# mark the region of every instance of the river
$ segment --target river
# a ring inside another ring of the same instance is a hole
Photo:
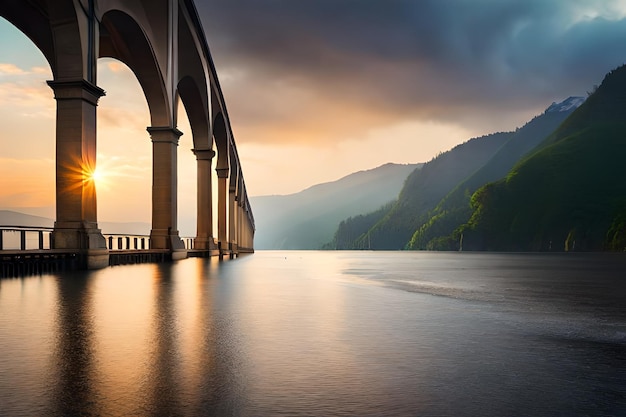
[[[0,416],[539,416],[626,416],[626,254],[490,254],[486,253],[262,251],[233,260],[189,259],[169,264],[149,264],[111,267],[103,270],[0,280]]]

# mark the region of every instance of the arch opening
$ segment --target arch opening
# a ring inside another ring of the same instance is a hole
[[[97,183],[99,223],[103,233],[149,234],[151,222],[152,150],[150,138],[146,131],[146,127],[150,120],[150,111],[141,87],[135,75],[125,63],[113,58],[99,58],[98,63],[99,84],[108,94],[101,99],[98,107],[97,144],[97,171],[101,178]]]
[[[229,239],[229,226],[230,222],[229,215],[229,178],[230,170],[228,134],[226,123],[223,115],[220,110],[214,118],[213,125],[213,139],[216,145],[217,157],[215,170],[217,174],[217,194],[215,200],[217,204],[216,212],[217,222],[216,228],[217,234],[217,239],[220,244],[222,249],[226,249]]]
[[[56,195],[55,190],[55,149],[56,109],[53,91],[46,85],[46,81],[52,79],[53,72],[44,54],[32,39],[6,19],[0,17],[0,35],[3,40],[3,46],[0,50],[0,123],[3,128],[2,140],[0,140],[0,210],[7,210],[45,218],[45,220],[36,220],[40,226],[52,226],[55,218]]]
[[[150,111],[151,126],[158,127],[171,126],[173,125],[168,96],[162,72],[149,40],[137,22],[130,15],[118,10],[110,10],[103,15],[100,27],[100,58],[114,58],[124,63],[135,75],[142,89]]]
[[[199,134],[197,130],[203,131],[202,129],[193,124],[188,116],[189,112],[184,100],[177,100],[177,127],[183,134],[179,140],[179,147],[177,155],[178,163],[178,225],[181,236],[188,238],[195,237],[196,233],[197,211],[197,162],[192,150],[198,146],[195,143]]]

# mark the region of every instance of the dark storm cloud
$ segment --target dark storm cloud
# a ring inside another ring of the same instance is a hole
[[[459,122],[479,126],[507,122],[508,116],[548,105],[551,101],[586,92],[601,81],[603,74],[626,61],[626,20],[620,18],[626,9],[619,1],[556,0],[207,0],[197,3],[220,76],[224,76],[224,87],[229,105],[250,127],[278,123],[293,130],[310,128],[313,136],[325,135],[324,125],[330,125],[334,131],[343,134],[412,118]],[[328,122],[334,117],[344,118],[350,122]],[[361,120],[360,126],[351,126]]]

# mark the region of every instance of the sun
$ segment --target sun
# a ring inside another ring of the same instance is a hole
[[[84,180],[92,184],[97,187],[100,186],[105,186],[107,181],[105,172],[100,168],[88,168],[83,170],[83,176]]]
[[[98,183],[103,181],[105,177],[105,175],[103,174],[101,169],[96,168],[91,174],[91,178],[94,182]]]

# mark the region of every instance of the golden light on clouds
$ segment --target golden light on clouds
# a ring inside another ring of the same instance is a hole
[[[238,146],[241,155],[246,155],[244,168],[246,173],[246,184],[251,195],[263,195],[295,193],[315,184],[336,180],[350,173],[382,165],[381,161],[389,161],[397,163],[407,163],[426,162],[439,152],[449,149],[470,136],[468,131],[460,127],[434,122],[424,122],[414,121],[372,130],[361,137],[336,143],[332,145],[319,146],[304,142],[296,142],[285,146],[280,144],[244,143]]]
[[[118,61],[112,60],[108,60],[105,65],[107,69],[114,73],[124,72],[129,70],[127,66],[124,64]]]
[[[25,71],[23,70],[19,67],[14,64],[8,63],[0,63],[0,76],[3,75],[18,75],[25,74]]]
[[[17,65],[12,63],[0,63],[0,76],[6,76],[25,75],[34,74],[43,75],[47,75],[52,76],[50,68],[48,67],[39,66],[31,67],[29,71],[25,70]]]

